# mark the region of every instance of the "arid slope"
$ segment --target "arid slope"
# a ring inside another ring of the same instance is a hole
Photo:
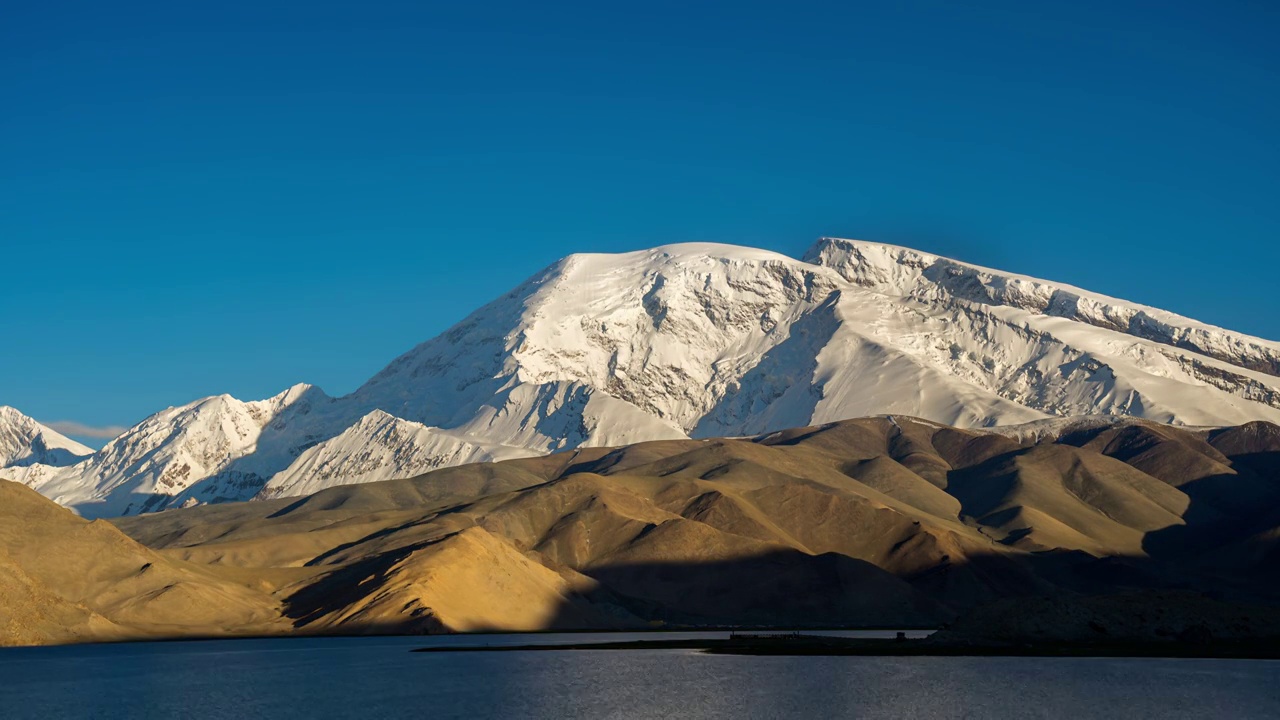
[[[35,644],[184,635],[208,636],[264,633],[287,627],[280,613],[280,604],[260,582],[240,583],[230,576],[249,577],[239,572],[221,574],[141,545],[104,520],[88,522],[21,485],[0,480],[0,644]]]
[[[1280,428],[1263,422],[1219,430],[1177,428],[1143,421],[1090,418],[1044,422],[1000,432],[956,429],[904,417],[876,417],[784,431],[750,439],[673,440],[444,469],[417,478],[337,487],[306,497],[199,507],[115,520],[116,526],[82,521],[21,487],[5,485],[0,512],[18,519],[0,526],[0,566],[14,563],[29,576],[4,574],[0,592],[14,598],[9,642],[55,642],[140,636],[242,633],[366,633],[713,625],[934,625],[995,599],[1033,595],[1065,596],[1177,587],[1255,603],[1275,603],[1280,512]]]

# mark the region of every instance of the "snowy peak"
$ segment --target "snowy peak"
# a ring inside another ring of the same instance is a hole
[[[78,466],[40,479],[37,489],[59,502],[75,506],[94,516],[161,510],[177,501],[212,502],[250,498],[271,475],[289,465],[306,446],[328,437],[330,423],[322,416],[334,401],[316,387],[297,385],[263,401],[244,402],[226,394],[208,397],[152,415],[114,439]]]
[[[902,247],[878,243],[832,238],[822,238],[804,254],[804,261],[833,269],[847,280],[862,287],[875,288],[902,295],[910,294],[910,290],[917,284],[923,270],[940,261],[938,257]]]
[[[305,383],[298,383],[276,395],[264,400],[246,403],[252,408],[252,412],[264,414],[274,418],[287,409],[304,414],[309,413],[314,405],[325,405],[333,400],[318,387]]]
[[[731,383],[759,355],[786,338],[788,324],[824,302],[841,281],[835,272],[774,253],[732,246],[700,243],[673,245],[619,255],[575,254],[553,265],[510,294],[476,312],[453,329],[403,355],[356,393],[370,404],[424,423],[446,426],[467,422],[455,411],[473,412],[475,406],[522,385],[551,386],[567,383],[590,387],[631,405],[677,433],[691,431]],[[469,402],[430,404],[426,399],[457,395],[460,388]],[[586,441],[600,445],[599,436]]]
[[[38,464],[57,467],[73,464],[86,456],[92,454],[93,450],[43,425],[12,407],[0,405],[0,467],[24,467]]]
[[[663,247],[651,251],[614,256],[574,256],[559,275],[553,287],[544,287],[530,302],[519,333],[521,345],[512,352],[523,380],[536,382],[573,381],[599,388],[687,431],[692,430],[731,377],[786,337],[786,329],[792,321],[822,304],[837,289],[836,278],[826,271],[780,255],[731,246],[696,244]]]

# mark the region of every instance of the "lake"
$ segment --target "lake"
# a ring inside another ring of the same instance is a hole
[[[1280,717],[1280,661],[1050,658],[768,657],[708,655],[686,650],[654,650],[411,654],[410,649],[427,645],[563,643],[657,637],[619,633],[378,638],[317,638],[213,641],[0,649],[0,718],[109,718],[514,717],[518,718],[813,717],[1134,717]],[[663,633],[660,637],[725,636],[721,633]]]

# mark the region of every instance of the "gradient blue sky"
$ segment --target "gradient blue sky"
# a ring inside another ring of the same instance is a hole
[[[42,420],[126,426],[165,406],[220,392],[259,399],[301,380],[346,394],[395,357],[557,258],[576,251],[620,251],[691,239],[755,245],[797,255],[822,234],[893,242],[1136,300],[1265,337],[1280,338],[1276,282],[1280,220],[1280,5],[1271,0],[1208,2],[846,2],[438,3],[7,3],[0,12],[0,263],[0,400]]]

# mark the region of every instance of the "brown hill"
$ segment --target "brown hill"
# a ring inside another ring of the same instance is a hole
[[[0,480],[0,644],[50,643],[154,636],[256,634],[283,627],[278,602],[266,592],[217,575],[203,567],[187,563],[137,543],[107,521],[88,522],[21,485]]]
[[[1273,578],[1280,535],[1280,429],[1263,424],[1203,432],[1143,422],[1087,423],[1031,438],[947,427],[903,417],[879,417],[784,431],[757,438],[668,441],[445,469],[412,479],[337,487],[303,498],[199,507],[113,521],[129,538],[104,523],[86,523],[20,487],[8,486],[0,510],[24,520],[5,523],[0,564],[15,563],[24,574],[0,584],[2,598],[22,596],[10,614],[13,627],[72,627],[75,633],[9,633],[21,642],[169,635],[296,632],[352,633],[707,625],[936,625],[989,601],[1028,595],[1068,596],[1140,589],[1177,588],[1265,604],[1280,596]],[[10,508],[10,495],[43,508],[31,518]]]

